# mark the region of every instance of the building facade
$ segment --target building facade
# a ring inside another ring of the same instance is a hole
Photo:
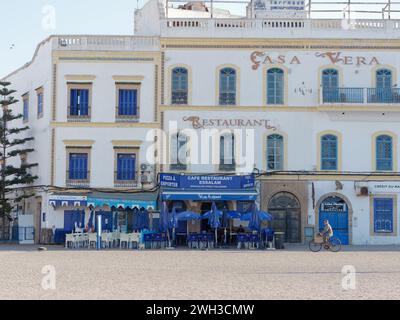
[[[51,36],[40,44],[31,62],[7,77],[21,96],[20,109],[35,138],[33,145],[35,151],[29,160],[38,164],[37,196],[25,203],[22,211],[35,217],[38,241],[55,228],[66,230],[78,221],[81,226],[86,224],[93,208],[116,221],[112,208],[119,208],[118,224],[126,228],[134,218],[127,212],[133,209],[156,209],[158,198],[179,210],[208,211],[213,200],[231,209],[242,209],[255,199],[262,209],[273,213],[273,228],[285,233],[287,242],[300,243],[322,226],[322,219],[329,219],[344,244],[400,244],[398,207],[400,189],[398,137],[400,133],[400,90],[397,86],[400,64],[396,54],[400,47],[400,22],[392,19],[349,20],[337,19],[310,19],[302,1],[286,1],[282,7],[271,1],[251,1],[243,17],[230,15],[229,11],[198,4],[176,7],[158,0],[151,0],[135,13],[135,36]],[[172,176],[203,177],[243,177],[254,172],[257,181],[247,189],[241,183],[221,182],[230,192],[212,191],[204,181],[202,193],[192,184],[171,188],[159,188],[159,173]],[[191,230],[201,230],[201,224],[188,223],[185,227]]]

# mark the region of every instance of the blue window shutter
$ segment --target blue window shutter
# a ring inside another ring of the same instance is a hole
[[[124,181],[131,181],[135,180],[136,159],[136,155],[134,154],[118,154],[117,157],[117,180]]]
[[[321,138],[321,169],[324,170],[337,170],[338,168],[338,140],[336,136],[332,135],[326,135],[322,137]]]
[[[76,89],[71,89],[70,94],[70,115],[78,115],[78,90]]]
[[[88,112],[89,108],[89,100],[88,102],[89,94],[89,90],[85,89],[81,90],[80,91],[80,99],[81,97],[80,106],[80,115],[82,115],[86,116],[90,113]]]
[[[283,104],[284,102],[284,73],[282,69],[276,68],[272,68],[267,71],[267,104]]]
[[[118,115],[123,116],[133,116],[137,115],[137,90],[135,89],[120,89],[119,92],[119,98]]]
[[[381,135],[376,138],[376,170],[387,171],[392,171],[393,169],[393,138],[387,135]]]
[[[83,153],[81,154],[75,153],[71,153],[69,156],[69,179],[74,180],[74,179],[85,180],[88,178],[88,155]]]

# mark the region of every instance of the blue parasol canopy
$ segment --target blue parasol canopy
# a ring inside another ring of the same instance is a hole
[[[200,215],[194,212],[189,211],[185,211],[176,215],[178,221],[185,221],[194,220],[198,220],[202,217]]]
[[[208,222],[211,227],[217,229],[215,228],[219,228],[221,224],[220,219],[221,218],[223,214],[222,211],[218,210],[217,206],[216,205],[214,201],[212,205],[211,211],[206,213],[207,214],[209,214],[208,219],[209,220]]]
[[[244,221],[249,221],[249,228],[252,230],[260,230],[262,221],[272,221],[273,219],[272,215],[267,212],[261,211],[257,208],[256,204],[253,204],[250,212],[246,213],[241,216],[241,220]]]
[[[91,211],[88,223],[88,228],[91,229],[92,229],[93,225],[94,216],[94,212],[92,209]]]
[[[169,213],[166,202],[163,202],[161,207],[160,216],[160,222],[159,226],[160,232],[167,232],[169,229]]]
[[[177,228],[178,226],[178,222],[179,224],[177,217],[177,215],[175,207],[173,207],[173,208],[169,215],[169,228]]]

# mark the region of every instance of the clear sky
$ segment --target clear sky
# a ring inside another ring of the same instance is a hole
[[[134,27],[133,23],[134,11],[137,6],[137,0],[18,0],[6,1],[2,0],[0,4],[1,20],[3,27],[2,38],[0,42],[0,78],[13,71],[31,60],[38,43],[51,34],[117,34],[132,35]],[[141,7],[146,0],[140,0]]]
[[[134,11],[138,5],[142,7],[148,0],[23,0],[14,0],[10,1],[0,0],[0,10],[3,29],[0,45],[0,79],[31,60],[38,43],[52,34],[112,34],[133,35],[134,23],[133,24]],[[235,9],[239,9],[235,5],[219,4],[218,7],[229,9],[234,14],[238,14]],[[358,9],[374,9],[379,11],[384,5],[372,6],[359,5]],[[388,0],[353,0],[351,1],[379,2]],[[361,14],[362,18],[371,18],[365,14]],[[312,8],[320,9],[315,3]],[[326,0],[314,0],[317,2]]]

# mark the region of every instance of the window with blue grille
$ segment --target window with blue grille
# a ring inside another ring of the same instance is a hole
[[[376,96],[375,98],[377,103],[388,103],[393,102],[392,96],[394,91],[393,89],[392,91],[392,71],[387,69],[380,69],[376,71]]]
[[[171,103],[174,104],[188,104],[188,70],[185,68],[181,67],[177,67],[172,70],[172,80],[171,78],[172,83],[171,90]]]
[[[89,115],[89,89],[71,89],[70,92],[70,105],[69,116],[78,117],[88,117]]]
[[[391,136],[385,135],[381,135],[376,138],[376,170],[379,171],[392,171],[393,169],[393,140]]]
[[[23,100],[23,121],[25,122],[29,120],[29,97],[25,97]]]
[[[393,218],[394,198],[374,198],[374,229],[375,233],[393,233]]]
[[[338,70],[334,69],[326,69],[322,71],[322,83],[323,97],[323,101],[324,103],[329,102],[333,103],[338,102],[340,102],[339,89],[339,75]]]
[[[37,95],[37,113],[38,117],[42,116],[43,114],[43,92],[38,92]]]
[[[231,68],[222,68],[219,73],[220,78],[219,89],[219,105],[236,105],[236,98],[237,74],[235,69]]]
[[[283,170],[284,150],[284,141],[283,136],[276,134],[272,134],[274,135],[269,135],[267,138],[267,169],[270,170]]]
[[[235,139],[234,134],[225,134],[220,137],[220,162],[219,169],[229,171],[234,170],[236,166],[235,161]]]
[[[338,170],[338,138],[334,135],[329,134],[321,137],[321,170]]]
[[[129,89],[125,88],[123,89],[118,89],[118,109],[117,116],[122,117],[137,117],[138,115],[138,89]]]
[[[276,68],[272,68],[267,71],[267,104],[284,104],[284,72],[282,69]]]
[[[69,169],[68,176],[69,180],[88,180],[89,175],[88,168],[88,153],[70,153],[69,156]]]
[[[116,180],[119,181],[135,181],[136,179],[136,154],[132,153],[118,153],[117,156],[117,169]]]

